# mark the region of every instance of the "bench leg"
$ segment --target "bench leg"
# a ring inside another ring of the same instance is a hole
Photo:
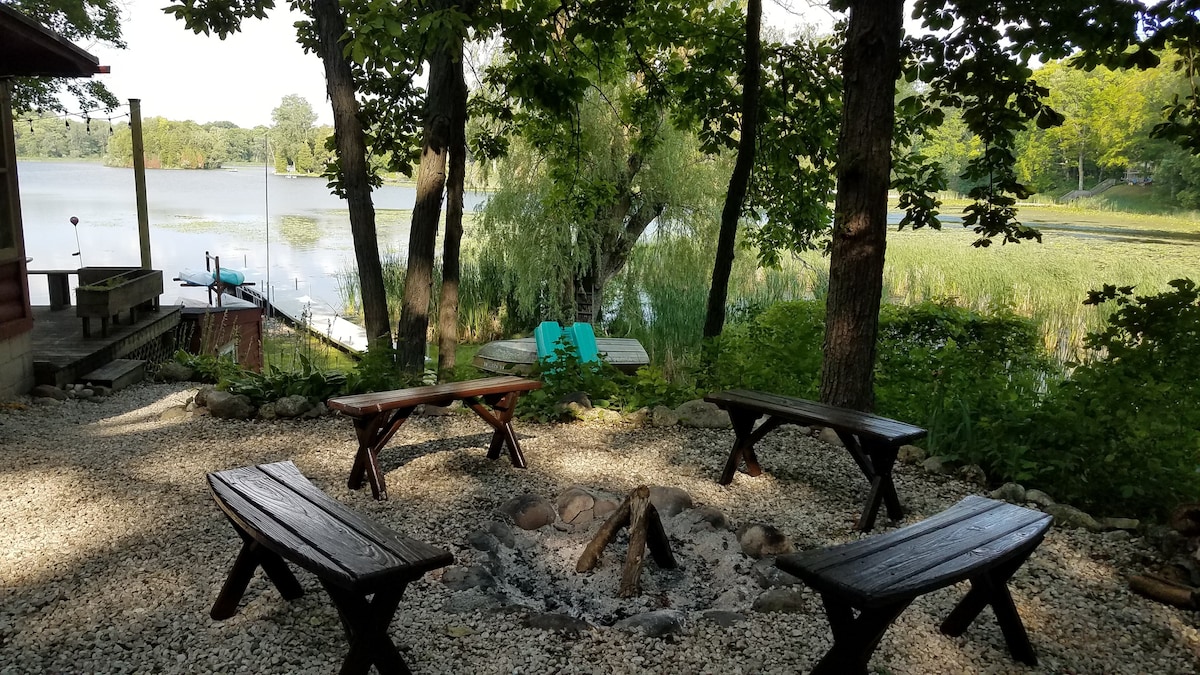
[[[217,621],[232,617],[236,613],[238,605],[256,569],[261,566],[269,578],[286,600],[293,600],[303,596],[303,589],[282,558],[264,547],[247,535],[241,528],[233,524],[243,541],[243,545],[210,613],[210,617]]]
[[[387,496],[385,479],[378,463],[378,454],[412,413],[415,408],[411,407],[396,410],[393,414],[381,413],[368,417],[354,419],[354,425],[359,445],[347,484],[349,489],[355,490],[362,487],[364,476],[370,484],[373,497],[377,500],[386,500]]]
[[[406,584],[376,592],[370,600],[321,580],[337,609],[351,647],[340,670],[341,675],[358,675],[367,673],[374,664],[381,675],[409,675],[410,671],[397,648],[388,636],[388,628],[398,607]]]
[[[862,610],[855,618],[852,608],[838,598],[822,593],[822,599],[834,637],[834,644],[812,671],[812,675],[866,675],[869,660],[887,629],[912,601],[907,600],[879,608]]]
[[[509,392],[501,396],[489,396],[482,399],[475,397],[463,401],[495,430],[489,446],[487,457],[494,460],[499,458],[503,447],[507,445],[511,463],[515,468],[526,468],[526,463],[511,422],[520,392]]]
[[[755,478],[762,474],[762,469],[753,447],[762,437],[782,424],[781,420],[773,417],[768,419],[755,431],[754,424],[761,417],[760,413],[732,410],[728,412],[735,432],[735,440],[719,481],[723,485],[730,484],[741,463],[745,461],[747,474]]]
[[[855,435],[839,431],[838,434],[847,449],[871,484],[868,498],[856,527],[859,531],[870,531],[873,527],[881,504],[885,505],[888,516],[891,520],[899,520],[903,518],[904,512],[895,489],[892,474],[898,451],[896,447],[870,442],[861,444]]]
[[[1015,660],[1036,667],[1038,660],[1007,586],[1007,582],[1032,553],[1032,548],[1029,553],[971,580],[972,588],[941,625],[941,632],[952,637],[961,636],[986,605],[991,605],[1011,655]]]

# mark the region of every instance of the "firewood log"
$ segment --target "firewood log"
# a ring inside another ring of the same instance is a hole
[[[1129,585],[1132,590],[1144,596],[1162,603],[1186,609],[1200,609],[1196,599],[1200,595],[1195,588],[1176,583],[1162,577],[1154,575],[1136,575],[1129,578]]]
[[[616,511],[611,514],[604,524],[600,527],[592,541],[586,546],[577,563],[576,570],[578,574],[592,570],[598,562],[604,549],[619,530],[629,523],[630,515],[630,498],[626,497]]]
[[[649,487],[643,485],[636,489],[629,498],[630,520],[629,547],[617,596],[624,598],[637,597],[640,593],[640,582],[641,570],[646,547],[647,529],[647,509],[651,507]]]

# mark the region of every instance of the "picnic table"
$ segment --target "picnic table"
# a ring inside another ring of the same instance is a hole
[[[924,437],[928,433],[925,429],[893,419],[798,398],[747,390],[729,390],[708,395],[704,399],[728,411],[735,434],[735,440],[719,482],[724,485],[730,484],[740,464],[744,461],[750,476],[758,476],[763,472],[753,446],[769,432],[786,423],[832,428],[870,484],[870,492],[856,528],[864,532],[872,529],[881,502],[885,504],[889,518],[896,520],[903,518],[903,510],[895,490],[892,473],[899,447]],[[755,429],[756,420],[765,416],[766,420]]]
[[[517,400],[521,393],[543,387],[541,381],[512,376],[499,376],[487,378],[332,398],[327,403],[328,407],[353,418],[359,445],[348,482],[349,489],[361,488],[365,476],[371,487],[374,499],[387,500],[385,479],[378,463],[378,454],[400,427],[420,405],[445,406],[460,399],[494,429],[487,455],[489,459],[498,459],[503,446],[507,446],[513,467],[525,468],[526,464],[511,423]]]

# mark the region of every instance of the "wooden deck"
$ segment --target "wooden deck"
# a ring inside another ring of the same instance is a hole
[[[124,323],[110,325],[108,337],[101,337],[94,331],[92,337],[83,337],[82,321],[71,307],[55,311],[45,306],[33,306],[34,323],[32,335],[35,383],[62,386],[76,382],[86,374],[172,333],[180,321],[180,307],[163,305],[158,311],[141,311],[137,322],[131,324],[124,317]]]

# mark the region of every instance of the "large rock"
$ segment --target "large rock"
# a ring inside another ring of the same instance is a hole
[[[557,517],[554,507],[547,499],[538,495],[526,494],[509,500],[500,507],[500,511],[511,520],[517,526],[526,530],[535,530],[547,525],[554,523]]]
[[[1026,491],[1026,500],[1035,504],[1043,508],[1052,505],[1056,503],[1054,499],[1050,497],[1047,493],[1037,489],[1030,489]]]
[[[207,398],[209,394],[218,390],[212,385],[202,385],[197,391],[193,399],[196,406],[205,407],[207,406]]]
[[[212,416],[224,419],[249,419],[255,415],[255,408],[249,397],[240,394],[236,395],[223,391],[214,390],[206,395],[206,404]]]
[[[556,499],[555,504],[557,508],[559,518],[564,522],[570,524],[581,524],[594,519],[594,512],[595,498],[590,492],[581,486],[576,485],[565,489]]]
[[[1046,513],[1052,515],[1056,526],[1071,528],[1080,528],[1095,532],[1105,529],[1093,517],[1079,509],[1065,504],[1052,504],[1042,508]]]
[[[987,486],[986,472],[977,464],[969,464],[959,468],[957,472],[958,478],[967,483],[979,486]]]
[[[842,447],[844,444],[840,437],[834,429],[829,427],[824,427],[818,435],[818,439],[821,441],[837,447]]]
[[[300,395],[291,395],[275,401],[275,408],[277,416],[283,418],[296,418],[302,416],[312,408],[312,404],[307,397]]]
[[[708,506],[701,506],[688,511],[684,521],[687,525],[687,529],[693,532],[709,532],[729,529],[730,524],[725,514],[716,508]]]
[[[36,386],[30,391],[30,395],[35,398],[48,398],[61,401],[68,399],[68,394],[61,389],[52,385],[41,384]]]
[[[665,406],[659,405],[654,408],[651,412],[650,417],[652,424],[657,427],[665,427],[674,426],[678,424],[680,420],[673,410]]]
[[[751,577],[763,588],[772,588],[792,586],[801,583],[800,579],[782,570],[776,566],[774,557],[765,557],[754,564],[751,569]]]
[[[807,611],[806,605],[803,594],[797,590],[789,588],[773,588],[765,591],[755,599],[752,608],[755,612],[766,613],[774,612],[795,613]]]
[[[164,382],[181,382],[194,380],[195,375],[195,371],[191,368],[175,361],[167,361],[160,366],[156,376],[158,380]]]
[[[650,487],[650,499],[655,508],[662,517],[672,517],[692,507],[692,498],[686,491],[676,487],[655,485]]]
[[[1010,482],[1004,484],[989,494],[991,498],[1000,500],[1015,504],[1022,505],[1026,502],[1026,489],[1018,483]]]
[[[259,419],[268,421],[277,419],[279,416],[276,410],[276,404],[273,402],[268,402],[259,407],[257,412],[257,416]]]
[[[927,452],[923,448],[913,445],[903,445],[898,450],[897,458],[899,462],[907,464],[918,464],[927,458]]]
[[[759,523],[755,523],[743,527],[738,534],[738,541],[744,553],[749,556],[756,559],[793,552],[794,545],[788,536],[773,526]]]
[[[632,616],[617,622],[613,627],[629,632],[635,632],[639,630],[649,637],[661,637],[668,634],[679,633],[683,631],[685,620],[685,614],[679,610],[662,609]]]
[[[680,425],[698,428],[727,428],[731,426],[729,414],[714,404],[700,399],[686,402],[677,407],[674,412],[678,418]]]
[[[926,458],[920,465],[926,472],[933,474],[942,475],[950,473],[951,469],[949,462],[945,458],[936,456]]]
[[[1100,524],[1107,530],[1113,530],[1136,531],[1140,526],[1140,521],[1137,519],[1118,517],[1104,517],[1099,520]]]

